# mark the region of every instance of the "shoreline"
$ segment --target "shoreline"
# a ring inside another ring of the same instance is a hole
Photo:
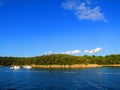
[[[76,64],[72,65],[32,65],[32,68],[47,68],[45,69],[49,68],[47,69],[51,68],[55,69],[54,68],[56,69],[59,68],[57,69],[61,68],[65,69],[63,68],[67,69],[71,68],[75,69],[84,68],[94,68],[107,67],[120,67],[120,64],[113,64],[105,65],[91,64]]]
[[[67,68],[65,69],[73,68],[77,69],[78,68],[93,68],[102,67],[102,65],[92,64],[76,64],[74,65],[32,65],[32,68],[56,68],[54,69],[59,68],[64,68],[62,69]]]
[[[120,64],[110,64],[108,65],[103,65],[101,66],[105,66],[108,67],[106,66],[111,67],[120,67]]]
[[[90,68],[94,68],[107,67],[120,67],[120,64],[110,64],[106,65],[92,64],[81,64],[67,65],[37,65],[34,64],[30,65],[27,66],[31,66],[33,68],[37,68],[50,69],[60,69],[58,68],[63,69],[71,69],[69,68],[73,69],[77,69]],[[20,66],[21,67],[26,66],[24,65],[13,65],[16,66]],[[0,67],[5,67],[2,65],[0,65]],[[10,65],[12,66],[14,66],[12,65]]]

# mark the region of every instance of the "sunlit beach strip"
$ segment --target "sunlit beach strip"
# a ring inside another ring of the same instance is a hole
[[[32,65],[32,68],[69,68],[67,69],[72,68],[76,69],[75,68],[77,69],[82,68],[95,68],[107,66],[113,67],[111,66],[120,67],[120,64],[113,64],[105,65],[91,64],[75,64],[73,65]]]
[[[104,66],[111,66],[120,67],[120,64],[110,64],[106,65],[101,65]]]
[[[77,68],[75,69],[80,68],[91,68],[102,67],[102,65],[92,64],[77,64],[73,65],[32,65],[33,68]]]

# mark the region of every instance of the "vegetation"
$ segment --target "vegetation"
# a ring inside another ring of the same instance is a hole
[[[120,54],[113,55],[101,56],[86,56],[88,55],[82,56],[75,56],[63,54],[55,54],[51,55],[46,55],[34,57],[24,58],[18,57],[20,58],[16,57],[0,57],[0,65],[8,66],[11,65],[29,65],[33,64],[38,65],[67,65],[82,64],[97,64],[101,65],[105,64],[103,65],[114,64],[120,64]]]

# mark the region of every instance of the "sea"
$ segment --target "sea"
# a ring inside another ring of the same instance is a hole
[[[17,70],[14,70],[9,67],[0,67],[0,90],[120,90],[120,67],[106,67],[94,68],[76,69],[45,69],[35,68],[29,69],[21,68]]]

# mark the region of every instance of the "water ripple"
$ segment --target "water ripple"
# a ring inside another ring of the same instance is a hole
[[[116,69],[112,68],[112,69],[107,67],[92,69],[81,69],[83,70],[75,69],[68,69],[66,70],[62,69],[57,70],[59,69],[54,70],[52,69],[32,69],[28,70],[21,68],[23,69],[17,70],[12,70],[8,68],[10,67],[3,67],[5,68],[0,68],[0,90],[36,90],[72,90],[84,90],[88,89],[97,90],[107,90],[111,89],[112,90],[116,90],[120,89],[120,84],[119,86],[120,80],[120,68]]]

